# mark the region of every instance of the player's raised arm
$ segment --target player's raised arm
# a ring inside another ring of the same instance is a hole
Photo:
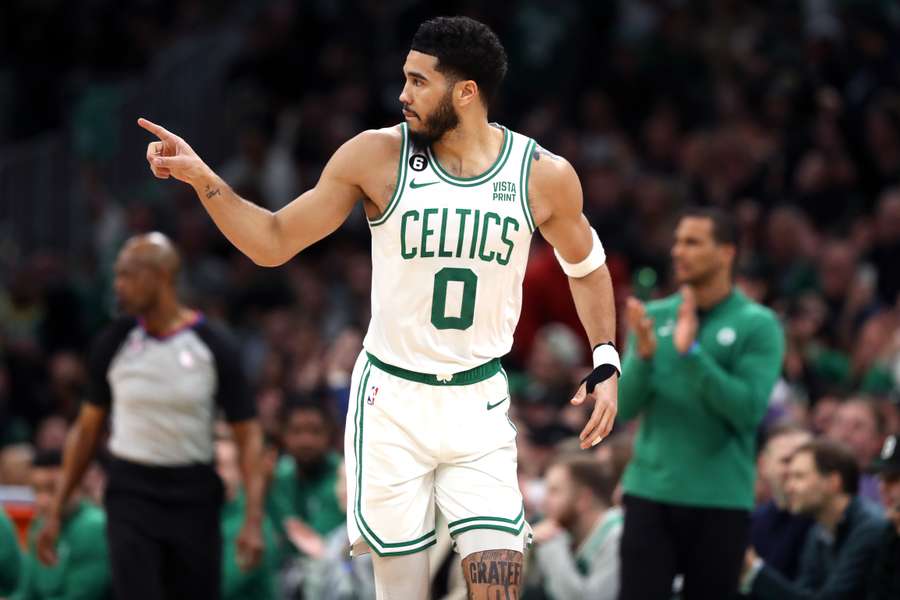
[[[529,197],[541,234],[554,248],[558,259],[569,278],[570,288],[579,318],[594,349],[594,371],[583,381],[572,402],[580,405],[587,396],[593,396],[595,403],[592,415],[580,436],[582,448],[587,448],[600,442],[611,431],[617,411],[617,382],[620,371],[618,354],[614,346],[616,321],[612,284],[602,245],[582,212],[583,199],[580,182],[572,166],[564,159],[538,148],[534,154],[529,182]]]
[[[137,123],[160,139],[148,144],[147,157],[151,170],[156,177],[164,179],[172,177],[191,185],[217,226],[232,243],[259,266],[279,266],[302,250],[336,230],[348,216],[354,206],[364,195],[359,179],[362,165],[370,165],[374,157],[384,154],[385,134],[373,131],[363,132],[341,146],[330,159],[315,186],[275,213],[242,199],[202,160],[184,140],[161,126],[142,118]]]

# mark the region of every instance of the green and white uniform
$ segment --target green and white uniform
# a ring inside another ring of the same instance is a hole
[[[461,551],[468,546],[456,537],[465,531],[500,532],[521,542],[529,533],[516,476],[515,430],[507,417],[509,391],[499,358],[510,350],[521,308],[522,286],[534,224],[528,205],[527,186],[533,140],[504,128],[502,148],[495,163],[479,176],[466,179],[449,175],[429,149],[414,148],[404,123],[402,147],[395,193],[381,216],[371,221],[373,270],[371,323],[354,371],[345,440],[348,480],[348,531],[357,552],[366,544],[381,555],[415,552],[434,544],[434,506],[444,513]]]

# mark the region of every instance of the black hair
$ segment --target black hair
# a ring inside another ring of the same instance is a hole
[[[732,215],[722,209],[715,207],[690,207],[681,212],[681,218],[701,218],[708,219],[712,222],[713,228],[713,238],[717,244],[736,245],[738,240],[738,229],[736,221]]]
[[[439,17],[423,22],[419,27],[412,40],[411,49],[438,58],[437,70],[453,79],[474,80],[478,86],[483,102],[486,107],[491,105],[507,72],[508,65],[506,52],[497,35],[486,25],[468,17],[457,16],[453,17]]]
[[[62,454],[60,450],[54,449],[49,450],[41,450],[37,452],[31,465],[36,468],[57,468],[62,466]]]
[[[852,496],[858,494],[860,473],[857,461],[851,450],[843,444],[827,439],[818,439],[801,446],[794,455],[806,452],[812,453],[816,469],[820,474],[826,476],[837,472],[841,478],[843,491]]]
[[[314,412],[319,414],[327,427],[332,427],[334,420],[327,398],[324,394],[307,395],[290,393],[285,396],[281,411],[281,419],[282,425],[286,425],[295,412],[302,411]]]

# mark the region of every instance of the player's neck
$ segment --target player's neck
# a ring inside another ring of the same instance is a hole
[[[446,133],[437,141],[432,144],[432,150],[444,169],[459,177],[469,177],[478,175],[488,169],[496,160],[502,150],[504,134],[499,128],[491,126],[486,119],[480,117],[476,119],[462,119],[456,128]]]

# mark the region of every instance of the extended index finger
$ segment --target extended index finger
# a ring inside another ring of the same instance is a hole
[[[157,136],[161,140],[166,141],[176,137],[176,136],[161,126],[141,117],[137,120],[137,124],[141,127]]]

